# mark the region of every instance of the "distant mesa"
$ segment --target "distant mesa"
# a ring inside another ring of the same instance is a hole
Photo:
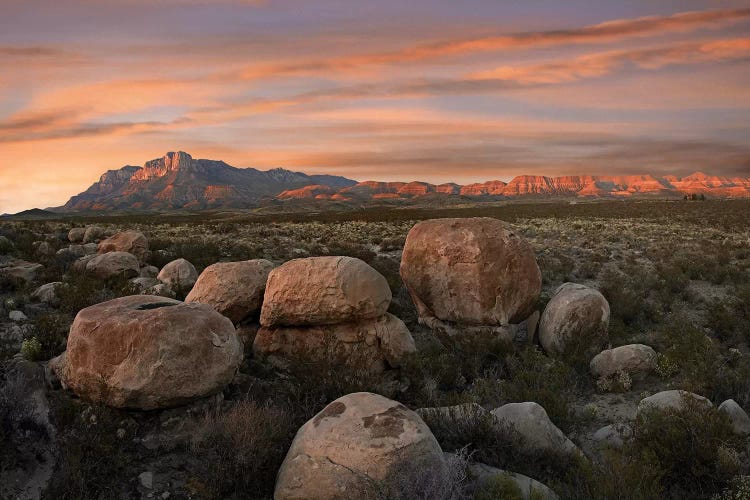
[[[406,203],[451,198],[482,199],[509,199],[521,197],[575,197],[579,198],[676,197],[693,194],[722,198],[750,197],[750,178],[712,176],[699,171],[686,177],[642,175],[608,176],[568,176],[554,177],[527,175],[518,176],[506,183],[500,180],[463,185],[453,183],[437,184],[416,181],[406,182],[355,181],[341,176],[307,174],[278,168],[266,171],[249,168],[236,168],[222,161],[195,159],[186,152],[170,152],[160,158],[146,162],[142,167],[128,166],[106,172],[87,190],[73,197],[63,206],[52,210],[59,212],[77,212],[121,210],[218,209],[253,208],[269,204],[288,204],[296,201],[320,204],[328,202],[359,206],[368,203]]]

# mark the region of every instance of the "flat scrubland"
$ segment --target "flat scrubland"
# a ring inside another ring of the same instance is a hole
[[[442,209],[408,209],[258,216],[241,213],[109,217],[0,222],[0,234],[14,244],[0,251],[45,266],[40,283],[60,281],[68,283],[57,307],[36,306],[30,295],[34,288],[5,278],[0,285],[2,316],[0,355],[4,365],[19,349],[28,360],[45,361],[63,352],[69,325],[80,308],[133,292],[126,280],[101,281],[70,270],[71,261],[55,255],[40,257],[33,242],[45,241],[55,249],[66,246],[69,228],[92,222],[108,230],[137,229],[149,237],[150,263],[158,267],[182,256],[200,271],[214,262],[266,258],[278,264],[293,258],[323,255],[348,255],[364,260],[386,277],[394,296],[389,312],[401,318],[412,332],[420,350],[392,377],[342,374],[335,365],[315,364],[299,366],[284,374],[248,355],[234,381],[219,396],[182,408],[156,412],[129,412],[86,403],[57,388],[49,392],[50,412],[60,455],[46,492],[46,498],[137,498],[144,490],[139,474],[149,471],[155,476],[154,496],[165,498],[271,498],[277,471],[298,428],[335,398],[357,391],[376,392],[414,409],[474,402],[491,409],[510,402],[536,401],[546,409],[550,419],[584,450],[593,449],[592,433],[605,425],[632,420],[641,398],[666,389],[682,389],[702,395],[716,404],[730,398],[747,410],[750,404],[750,201],[634,201],[586,203],[534,203]],[[539,311],[560,284],[570,281],[598,288],[612,308],[608,340],[612,346],[639,343],[653,347],[658,354],[658,372],[641,382],[625,380],[603,388],[589,373],[587,362],[547,358],[537,347],[521,340],[512,347],[493,345],[446,349],[417,322],[417,314],[399,276],[400,256],[408,230],[421,218],[491,216],[505,220],[531,243],[544,279]],[[712,413],[710,418],[688,410],[677,420],[652,419],[636,428],[632,439],[623,447],[595,451],[596,461],[572,461],[525,453],[490,434],[481,422],[468,423],[465,429],[434,427],[434,432],[444,451],[455,451],[482,463],[531,476],[555,490],[563,498],[747,498],[750,462],[747,440],[733,435],[726,421]],[[34,427],[27,415],[34,410],[16,404],[19,387],[5,375],[0,393],[1,467],[8,471],[25,459],[24,450],[51,438],[48,429]],[[27,306],[29,320],[12,336],[7,313]],[[22,440],[11,430],[27,425]]]

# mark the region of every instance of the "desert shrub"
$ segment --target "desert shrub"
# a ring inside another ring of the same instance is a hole
[[[663,472],[662,485],[669,498],[705,498],[722,491],[741,469],[739,455],[742,446],[741,441],[734,433],[731,424],[726,416],[714,408],[707,408],[693,398],[685,396],[681,409],[662,409],[650,408],[640,413],[633,430],[633,439],[627,446],[627,452],[630,456],[647,457]]]
[[[191,445],[191,452],[208,467],[204,476],[200,480],[212,498],[227,498],[233,496],[245,498],[270,498],[273,494],[276,475],[297,429],[297,423],[293,414],[283,407],[249,401],[240,401],[223,414],[205,417],[195,433]]]
[[[520,488],[509,475],[498,474],[490,479],[482,486],[480,490],[476,491],[474,496],[474,500],[493,500],[497,499],[518,500],[526,500],[525,496]],[[530,500],[535,498],[533,494]],[[537,494],[536,499],[540,498]]]
[[[355,257],[369,264],[371,264],[377,255],[373,250],[364,245],[344,242],[339,242],[328,245],[328,255],[344,256]]]
[[[9,378],[0,379],[0,450],[0,474],[17,467],[22,459],[24,448],[34,445],[35,441],[45,441],[49,439],[46,429],[37,422],[35,410],[28,397],[28,389],[20,378],[11,375]],[[0,484],[0,494],[6,494]]]
[[[36,343],[36,354],[32,360],[46,360],[56,356],[65,350],[67,336],[70,328],[71,320],[69,315],[53,312],[40,315],[33,322],[34,339]]]
[[[70,273],[66,278],[64,286],[60,287],[58,292],[60,300],[59,310],[74,316],[82,309],[101,302],[124,296],[133,294],[134,290],[125,278],[121,276],[104,281],[88,273]]]
[[[407,461],[391,473],[388,478],[376,486],[376,499],[381,500],[466,500],[470,499],[466,486],[468,461],[469,457],[465,450],[458,450],[458,452],[445,457],[446,470],[424,467],[418,462]]]
[[[21,347],[21,353],[24,359],[31,361],[36,361],[42,359],[41,353],[42,351],[42,346],[36,337],[32,337],[23,341]]]
[[[750,498],[750,476],[746,475],[740,475],[733,478],[727,488],[723,491],[713,496],[711,500],[744,500]]]

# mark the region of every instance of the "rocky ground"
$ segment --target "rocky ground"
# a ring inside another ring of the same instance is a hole
[[[0,498],[272,498],[297,498],[325,485],[346,486],[362,497],[403,498],[742,498],[750,486],[746,413],[750,408],[750,228],[746,204],[719,201],[541,206],[508,213],[509,231],[528,245],[514,248],[512,256],[528,255],[539,265],[537,278],[530,264],[494,267],[507,244],[490,241],[462,264],[484,259],[490,272],[474,272],[471,267],[437,269],[419,256],[451,232],[441,227],[413,249],[404,251],[407,234],[419,220],[442,214],[398,212],[388,221],[344,220],[352,215],[299,222],[225,216],[166,222],[158,218],[0,222],[0,441]],[[332,457],[326,431],[361,443],[358,427],[345,427],[356,418],[375,421],[379,438],[372,449],[423,450],[409,458],[369,450]],[[349,481],[341,468],[359,469],[368,463],[425,463],[393,477],[375,467]],[[155,340],[134,354],[130,344],[95,335],[99,330]],[[356,259],[316,261],[286,261],[317,256],[348,256]],[[497,301],[492,290],[515,288],[516,294]],[[305,481],[311,466],[335,469]],[[571,335],[587,339],[581,346],[559,342]],[[416,429],[389,440],[391,428]],[[466,208],[461,216],[485,214]],[[500,234],[493,226],[481,234]]]

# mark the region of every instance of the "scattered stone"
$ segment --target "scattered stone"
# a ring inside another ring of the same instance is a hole
[[[31,295],[32,298],[49,305],[54,306],[58,305],[60,301],[58,293],[59,288],[63,286],[63,282],[52,282],[43,285],[36,289]]]
[[[416,305],[421,322],[434,328],[436,322],[450,322],[465,325],[480,325],[503,326],[522,321],[532,313],[541,289],[541,274],[532,248],[528,242],[509,228],[504,222],[491,218],[428,219],[415,225],[407,236],[400,268],[401,276]]]
[[[596,290],[587,286],[573,283],[565,283],[558,288],[542,314],[539,326],[539,338],[542,346],[549,354],[562,354],[572,351],[583,353],[591,357],[598,353],[607,341],[610,312],[609,304],[602,294]]]
[[[153,489],[153,472],[147,471],[139,474],[138,478],[141,485],[142,486],[147,489]]]
[[[410,332],[401,320],[390,314],[386,314],[377,318],[365,320],[355,323],[342,323],[334,325],[262,327],[258,331],[253,344],[253,352],[277,366],[285,369],[293,365],[315,362],[329,363],[334,366],[342,366],[373,373],[378,373],[390,368],[399,367],[406,355],[417,350]]]
[[[116,276],[123,276],[128,279],[139,275],[139,266],[138,259],[133,255],[129,253],[120,251],[113,251],[106,253],[97,255],[92,257],[86,264],[86,271],[92,273],[99,278],[106,279]]]
[[[385,278],[379,273],[360,259],[349,257],[336,257],[332,256],[294,259],[271,271],[268,277],[260,319],[261,326],[299,326],[328,325],[376,318],[385,314],[391,301],[391,291]]]
[[[309,500],[365,498],[377,498],[378,488],[404,469],[420,470],[433,474],[437,481],[447,477],[447,467],[439,445],[431,432],[418,415],[399,403],[373,393],[353,393],[337,399],[300,428],[278,473],[274,496],[275,500],[287,500],[304,498]]]
[[[725,413],[729,418],[736,434],[742,435],[746,435],[750,434],[750,417],[732,398],[723,402],[718,408],[719,411]]]
[[[139,278],[134,278],[130,280],[130,282],[136,290],[140,293],[146,290],[159,284],[159,280],[155,278],[141,277],[137,277]]]
[[[596,378],[613,376],[621,372],[626,372],[633,380],[641,380],[654,371],[657,366],[657,354],[651,347],[641,344],[630,344],[603,351],[594,357],[590,363],[590,371]]]
[[[69,231],[68,236],[68,240],[72,243],[82,243],[84,239],[86,228],[73,228]]]
[[[176,298],[176,293],[170,285],[162,283],[159,283],[148,288],[141,292],[141,294],[171,298]]]
[[[222,262],[208,266],[200,275],[185,301],[203,303],[209,305],[236,324],[244,320],[257,319],[260,312],[267,280],[273,265],[270,261],[262,259],[235,262]]]
[[[670,390],[657,393],[641,400],[638,405],[636,417],[642,416],[644,411],[649,409],[664,410],[681,410],[685,408],[686,402],[691,399],[697,403],[698,405],[707,409],[713,406],[711,402],[706,398],[696,394],[681,390]]]
[[[140,261],[144,261],[148,252],[148,242],[146,238],[141,232],[131,230],[118,233],[100,242],[98,246],[98,254],[104,254],[110,252],[126,252],[135,255]]]
[[[593,440],[601,447],[622,448],[624,442],[632,436],[632,428],[626,424],[611,424],[598,429],[593,435]]]
[[[98,245],[99,244],[91,242],[93,243],[87,243],[81,246],[83,250],[85,255],[89,255],[96,254],[98,251]]]
[[[159,270],[156,266],[148,265],[141,268],[139,276],[145,278],[155,278],[159,275]]]
[[[166,298],[137,295],[112,300],[83,309],[77,315],[70,330],[66,352],[51,364],[63,384],[82,398],[116,407],[146,410],[180,405],[219,391],[232,379],[242,359],[242,347],[230,321],[207,306],[200,304],[187,304]]]
[[[472,489],[475,493],[480,491],[484,488],[488,488],[497,477],[510,479],[518,488],[524,500],[556,500],[560,497],[544,484],[529,477],[520,474],[499,469],[480,463],[474,463],[469,465],[468,469],[469,475],[473,482]]]
[[[510,403],[491,411],[500,425],[515,430],[521,439],[521,445],[527,447],[528,452],[549,452],[560,455],[579,454],[580,451],[573,442],[569,440],[561,430],[552,423],[543,407],[535,402],[525,402],[521,403]]]
[[[11,321],[18,322],[23,322],[28,320],[27,316],[21,311],[19,310],[12,310],[14,311],[10,311],[8,316]]]
[[[182,290],[186,290],[192,287],[198,278],[198,274],[194,266],[184,258],[181,258],[167,263],[158,274],[157,278],[164,283],[171,286],[173,289]]]
[[[82,242],[86,244],[91,243],[96,243],[100,241],[105,235],[105,230],[98,226],[88,226],[85,230]]]

